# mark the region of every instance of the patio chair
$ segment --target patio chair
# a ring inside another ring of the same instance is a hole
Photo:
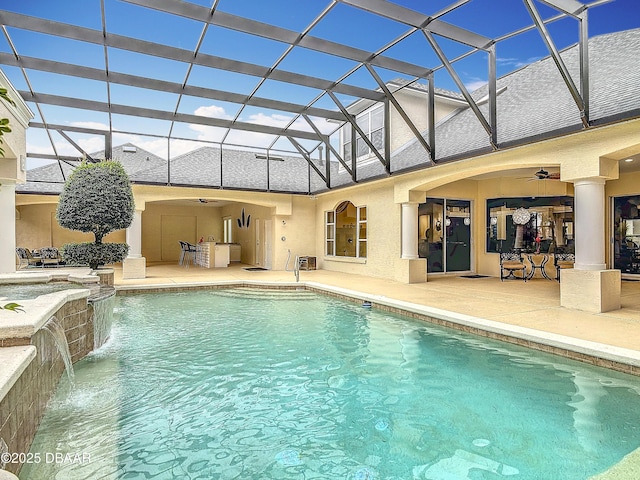
[[[58,249],[55,247],[44,247],[40,249],[40,256],[42,263],[42,267],[51,265],[58,266],[63,265],[64,263]]]
[[[515,272],[520,271],[522,280],[527,281],[526,268],[521,252],[500,252],[500,277],[501,281],[508,278],[520,279],[515,276]]]
[[[554,254],[554,265],[556,269],[556,280],[560,283],[560,270],[565,269],[574,268],[575,258],[575,254],[568,252],[559,252]]]
[[[33,266],[42,266],[42,261],[38,258],[33,256],[32,252],[28,248],[20,247],[16,247],[16,255],[18,256],[19,262],[18,269],[26,268]]]
[[[195,265],[196,246],[184,241],[179,241],[181,248],[181,252],[179,261],[179,265],[183,265],[188,267],[190,263]]]

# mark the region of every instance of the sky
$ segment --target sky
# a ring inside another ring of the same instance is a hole
[[[293,121],[291,128],[307,131],[312,129],[303,118],[295,120],[291,113],[196,97],[189,97],[115,84],[108,91],[104,83],[30,69],[26,71],[29,83],[37,92],[116,104],[283,127]],[[336,111],[338,107],[322,90],[290,84],[270,79],[260,83],[260,78],[202,66],[189,67],[185,63],[109,47],[106,51],[109,71],[230,92],[302,104],[314,102],[314,106]],[[350,73],[343,83],[371,89],[378,88],[374,78],[355,61],[332,56],[296,46],[283,58],[287,44],[210,25],[200,44],[200,53],[335,81]],[[267,147],[275,141],[273,136],[258,133],[234,131],[228,133],[222,128],[113,114],[111,121],[114,129],[131,133],[115,134],[113,145],[131,142],[161,157],[176,156],[203,145],[202,141]],[[104,0],[107,31],[111,34],[128,36],[193,52],[204,28],[201,22],[148,9],[120,0]],[[338,1],[307,35],[371,52],[378,51],[409,31],[409,27]],[[466,4],[439,18],[489,38],[498,38],[533,23],[522,0],[472,0]],[[219,0],[218,12],[242,16],[299,33],[304,31],[330,4],[330,0]],[[7,33],[20,56],[46,59],[105,70],[105,53],[102,46],[43,34],[8,26]],[[0,21],[3,10],[75,25],[98,31],[102,30],[100,0],[0,0]],[[547,56],[548,52],[538,32],[534,30],[497,43],[497,74],[501,76]],[[589,36],[640,27],[640,0],[615,0],[589,10]],[[53,106],[28,104],[36,116],[34,121],[104,130],[109,127],[108,114]],[[384,55],[427,68],[439,67],[441,63],[421,32],[415,32],[385,51]],[[467,88],[472,91],[486,83],[488,69],[487,54],[478,51],[453,65]],[[53,153],[52,140],[61,155],[78,156],[77,149],[55,132],[50,139],[42,129],[28,130],[27,149],[30,153]],[[578,23],[572,18],[549,23],[549,30],[557,49],[563,49],[578,42]],[[454,0],[392,0],[397,4],[425,15],[432,15],[452,4]],[[89,153],[104,149],[103,135],[71,134],[72,139]],[[0,67],[18,90],[29,90],[27,82],[20,69],[0,63]],[[438,36],[437,42],[451,61],[470,48]],[[435,75],[436,87],[457,91],[456,85],[444,68],[437,68]],[[339,125],[320,119],[312,119],[323,133],[333,132]],[[377,72],[384,81],[408,75],[377,68]],[[536,6],[545,20],[557,12],[537,1]],[[8,39],[3,33],[0,37],[0,53],[12,53]],[[290,151],[294,149],[286,139],[280,139],[273,147]],[[339,94],[338,99],[346,106],[357,98]],[[209,8],[212,0],[191,0],[194,4]],[[172,140],[169,148],[165,137],[169,133],[185,140]],[[29,168],[43,163],[29,158]],[[300,142],[311,151],[315,142]]]

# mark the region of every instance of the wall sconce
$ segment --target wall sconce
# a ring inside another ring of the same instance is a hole
[[[498,221],[497,217],[490,217],[490,224],[493,225],[497,225]]]
[[[471,220],[470,217],[464,217],[463,221],[464,225],[468,226],[471,224]]]
[[[451,225],[451,220],[452,219],[448,218],[445,220],[445,224],[447,227]]]

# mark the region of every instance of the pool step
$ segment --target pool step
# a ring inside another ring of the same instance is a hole
[[[267,299],[286,300],[307,300],[317,298],[317,294],[302,289],[300,290],[289,290],[246,288],[232,288],[230,289],[221,289],[215,291],[215,295],[224,297],[239,298]]]

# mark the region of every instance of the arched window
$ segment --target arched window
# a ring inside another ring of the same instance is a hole
[[[367,215],[366,206],[356,206],[349,201],[342,201],[336,206],[335,210],[325,211],[325,237],[326,255],[331,256],[353,257],[358,258],[366,258],[367,254]]]

